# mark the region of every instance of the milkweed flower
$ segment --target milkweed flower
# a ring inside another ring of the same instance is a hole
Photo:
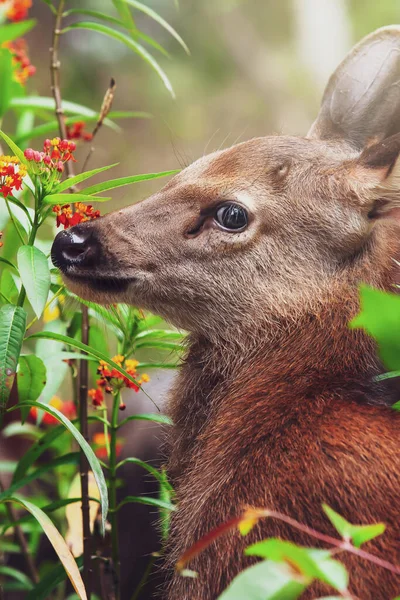
[[[136,359],[127,359],[121,355],[115,355],[112,359],[117,365],[125,369],[129,375],[136,379],[136,383],[133,382],[115,368],[110,368],[108,364],[104,361],[100,361],[97,371],[99,378],[96,382],[97,388],[90,389],[88,393],[94,407],[102,406],[104,399],[104,393],[113,393],[118,391],[125,387],[138,392],[142,384],[150,381],[150,377],[144,372],[140,377],[137,371],[139,363]],[[123,410],[126,408],[125,404],[121,400],[120,409]]]
[[[16,22],[20,21],[24,19],[28,16],[28,12],[32,5],[32,0],[0,0],[0,5],[5,4],[6,6],[6,10],[5,14],[7,18],[11,21]]]
[[[71,140],[76,139],[80,139],[84,141],[91,141],[93,138],[93,134],[89,132],[85,131],[86,123],[83,121],[79,121],[67,127],[67,138]]]
[[[8,196],[13,196],[13,192],[22,189],[23,178],[26,176],[27,172],[25,165],[21,164],[19,159],[15,156],[0,155],[0,191],[5,199]]]
[[[61,224],[66,229],[79,223],[95,219],[101,216],[99,210],[93,210],[93,205],[87,205],[79,202],[74,204],[74,212],[70,204],[62,205],[64,206],[55,205],[52,210],[57,214],[56,223],[58,228]]]
[[[36,72],[36,67],[30,63],[30,60],[28,54],[28,47],[26,41],[20,37],[19,39],[12,41],[8,41],[3,44],[2,47],[8,48],[13,57],[14,73],[14,79],[23,86],[29,77],[33,76]]]
[[[46,174],[54,183],[54,179],[58,180],[60,176],[57,174],[63,172],[65,163],[70,161],[77,162],[73,154],[76,149],[76,144],[66,139],[62,140],[58,137],[44,140],[43,151],[40,152],[31,148],[27,148],[24,152],[25,158],[32,163],[32,169],[37,174]]]
[[[63,401],[57,396],[53,396],[49,403],[50,406],[55,408],[61,412],[65,416],[71,420],[76,417],[76,409],[75,405],[73,401]],[[45,412],[42,421],[44,425],[55,425],[59,423],[58,419],[49,413]],[[32,419],[36,421],[37,419],[38,409],[35,407],[31,407],[29,414]]]

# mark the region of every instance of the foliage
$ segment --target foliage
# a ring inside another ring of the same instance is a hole
[[[85,183],[117,165],[107,165],[74,173],[76,147],[92,141],[103,124],[121,135],[122,131],[115,121],[121,118],[149,118],[144,111],[111,111],[116,84],[112,81],[98,110],[61,98],[59,40],[77,28],[101,34],[126,45],[156,72],[173,95],[170,81],[148,48],[167,53],[156,41],[140,31],[135,22],[135,11],[141,12],[161,26],[187,51],[183,39],[160,15],[142,3],[123,0],[109,2],[110,14],[89,10],[69,8],[66,0],[44,0],[54,18],[51,75],[53,98],[28,94],[29,79],[36,72],[29,60],[27,43],[20,38],[37,24],[26,16],[31,3],[14,0],[0,25],[0,78],[2,91],[0,116],[6,124],[12,112],[17,118],[13,128],[1,132],[0,181],[0,403],[2,421],[12,421],[3,427],[3,436],[21,436],[30,439],[30,447],[17,463],[0,463],[0,512],[2,519],[0,550],[7,560],[0,570],[3,591],[25,590],[28,598],[49,598],[56,589],[59,599],[64,593],[68,576],[78,598],[92,598],[87,569],[96,569],[98,563],[91,564],[96,542],[95,529],[104,535],[108,522],[112,534],[107,538],[105,552],[111,555],[111,577],[115,598],[119,598],[119,547],[117,527],[120,507],[131,502],[151,505],[162,512],[166,536],[168,515],[175,508],[172,489],[164,473],[134,456],[117,460],[123,444],[119,431],[136,418],[168,425],[170,419],[160,414],[135,414],[120,420],[120,414],[129,398],[150,380],[144,369],[175,367],[175,357],[166,361],[172,352],[179,353],[181,334],[165,329],[161,319],[121,304],[106,309],[91,302],[80,304],[64,285],[49,256],[49,232],[100,217],[100,210],[92,206],[111,199],[98,194],[124,186],[174,174],[175,170],[137,175]],[[160,485],[160,497],[127,496],[117,504],[117,471],[124,465],[137,465]],[[48,576],[39,574],[36,553],[41,535],[46,534],[60,560]],[[14,528],[27,564],[24,573],[7,562],[19,548],[9,543],[8,531]],[[28,147],[30,140],[47,135],[40,150]],[[83,541],[83,556],[73,556],[69,548],[81,555],[84,528],[90,534]],[[94,385],[87,394],[87,366]],[[8,488],[2,483],[4,474],[13,474]],[[88,423],[94,423],[98,431],[90,435]],[[91,483],[86,491],[83,485],[88,476]],[[90,148],[84,166],[93,158]],[[33,485],[46,480],[46,487]],[[22,506],[29,514],[19,514]],[[142,353],[146,360],[135,359]]]

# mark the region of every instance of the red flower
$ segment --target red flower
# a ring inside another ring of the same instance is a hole
[[[57,214],[57,219],[56,221],[57,227],[61,225],[66,229],[79,223],[95,219],[100,217],[100,210],[93,211],[93,207],[90,205],[86,205],[82,203],[75,203],[74,207],[76,212],[72,211],[71,205],[68,204],[63,206],[55,205],[52,210]]]
[[[24,19],[28,16],[28,11],[30,7],[31,9],[32,4],[32,0],[12,0],[10,6],[7,8],[6,15],[8,19],[15,22],[20,21]],[[9,0],[0,0],[0,4],[5,4]]]
[[[30,62],[28,54],[28,47],[26,42],[24,39],[20,38],[13,41],[3,43],[3,47],[8,48],[13,57],[14,73],[14,79],[22,85],[26,83],[27,79],[35,74],[36,69]]]
[[[70,126],[67,126],[67,135],[68,139],[81,139],[84,141],[91,141],[93,137],[92,133],[85,131],[86,122],[82,121],[78,121]]]
[[[75,404],[71,401],[63,401],[57,396],[53,396],[48,405],[57,409],[64,415],[68,418],[72,419],[76,417],[76,409]],[[52,415],[46,412],[45,412],[42,420],[43,424],[48,425],[55,425],[59,423],[58,419],[57,419]],[[32,419],[36,421],[37,417],[37,407],[32,407],[29,414]]]

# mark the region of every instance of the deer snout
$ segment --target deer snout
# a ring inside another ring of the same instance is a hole
[[[68,230],[61,231],[56,237],[52,245],[51,256],[53,264],[66,274],[71,267],[92,267],[99,261],[100,245],[94,234],[93,230],[85,226],[78,225]]]

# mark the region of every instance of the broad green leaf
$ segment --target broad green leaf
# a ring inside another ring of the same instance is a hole
[[[69,366],[63,359],[68,357],[64,356],[58,341],[40,339],[36,342],[34,353],[42,359],[47,371],[46,385],[38,401],[48,404],[53,396],[57,393],[69,370]],[[45,324],[42,330],[61,334],[65,334],[67,324],[57,319]],[[39,424],[43,416],[42,411],[38,411],[37,423]]]
[[[264,561],[242,571],[233,581],[227,589],[219,596],[218,600],[297,600],[301,595],[307,586],[307,581],[302,582],[286,565],[278,564],[268,561]]]
[[[22,97],[15,97],[11,99],[10,108],[17,109],[47,110],[52,112],[54,115],[55,107],[55,102],[53,97],[37,96],[26,96]],[[77,103],[63,100],[62,106],[65,113],[79,115],[79,121],[84,120],[88,117],[93,117],[94,121],[98,119],[98,112]],[[104,124],[119,132],[120,128],[108,118],[104,120]]]
[[[169,417],[165,415],[154,413],[156,414],[138,414],[132,415],[126,418],[119,423],[119,428],[129,422],[133,420],[142,420],[154,422],[159,424],[168,425],[172,425],[173,423]]]
[[[28,299],[37,317],[40,318],[46,304],[50,288],[50,274],[47,257],[39,249],[33,246],[26,245],[19,248],[17,256],[18,267],[22,283],[25,288]]]
[[[59,411],[54,407],[38,402],[27,402],[23,404],[30,406],[34,406],[41,409],[50,414],[60,421],[73,436],[85,455],[93,472],[100,494],[102,513],[102,528],[104,533],[105,524],[108,511],[108,496],[107,487],[102,469],[99,462],[92,449],[72,422],[68,419]]]
[[[5,305],[0,308],[0,413],[5,406],[9,396],[14,379],[17,367],[26,325],[26,313],[23,308],[11,305]]]
[[[118,163],[114,163],[114,164],[84,172],[65,180],[57,185],[54,190],[54,193],[57,194],[66,190],[67,190],[73,186],[82,182],[96,175],[97,174],[110,169],[118,165]]]
[[[124,177],[100,183],[93,185],[81,191],[86,194],[95,194],[138,182],[150,180],[172,175],[174,175],[180,171],[178,170],[173,170],[157,173],[151,173]]]
[[[150,65],[153,70],[157,73],[172,96],[175,97],[173,89],[169,80],[165,73],[151,54],[140,44],[132,38],[121,32],[99,23],[82,21],[82,22],[75,23],[63,29],[61,33],[76,29],[82,29],[94,31],[115,39],[123,43],[141,57],[146,62]]]
[[[177,506],[170,502],[166,502],[162,500],[156,498],[141,496],[126,496],[121,502],[118,506],[118,509],[125,505],[129,503],[135,503],[153,506],[163,509],[171,511],[177,510]]]
[[[25,35],[29,31],[36,25],[36,20],[31,19],[29,20],[24,20],[20,22],[16,22],[7,24],[2,24],[0,30],[0,46],[5,42],[14,40]]]
[[[31,590],[33,588],[33,584],[29,577],[22,572],[12,567],[4,565],[0,565],[0,575],[13,578],[21,584],[21,589],[27,590]]]
[[[327,583],[339,591],[346,591],[348,583],[348,578],[346,570],[342,564],[332,559],[330,555],[329,551],[311,549],[302,547],[287,541],[275,538],[268,539],[254,544],[247,548],[245,552],[246,555],[256,556],[278,562],[286,563],[293,566],[306,578],[311,580],[316,579]]]
[[[15,483],[22,479],[28,470],[35,462],[52,444],[55,439],[57,439],[66,431],[64,425],[59,425],[53,427],[43,434],[27,451],[21,458],[14,473],[12,483]]]
[[[39,397],[46,383],[46,368],[42,360],[33,354],[29,355],[20,356],[17,376],[18,396],[19,402],[32,401],[36,401]],[[22,422],[24,422],[29,413],[29,409],[21,410]]]
[[[400,296],[372,288],[363,284],[360,288],[360,298],[361,308],[360,312],[350,323],[351,329],[362,328],[375,339],[378,345],[379,354],[382,361],[388,370],[392,371],[396,371],[400,369],[400,337],[398,333],[400,325]]]
[[[52,593],[60,583],[64,582],[66,578],[66,574],[63,565],[59,564],[60,565],[54,565],[50,571],[41,578],[39,584],[35,585],[34,589],[26,596],[26,600],[48,600],[52,597]],[[76,558],[77,567],[82,567],[83,561],[83,557]]]
[[[327,505],[323,503],[323,510],[328,517],[332,524],[344,539],[350,539],[355,547],[359,547],[364,543],[384,533],[386,526],[382,523],[378,523],[367,525],[355,525],[351,524]]]
[[[58,123],[55,119],[54,120],[38,125],[23,133],[21,132],[16,135],[15,139],[16,143],[20,144],[28,140],[36,138],[43,138],[52,133],[58,134]],[[138,118],[149,119],[153,116],[149,113],[138,111],[112,111],[108,114],[108,118],[103,123],[119,133],[120,127],[113,123],[112,119],[119,119]],[[93,115],[84,117],[80,116],[68,117],[65,121],[67,126],[83,120],[87,123],[93,122],[97,122],[99,114],[95,113]]]
[[[13,140],[6,134],[1,130],[0,131],[0,136],[6,143],[14,155],[19,158],[20,161],[27,166],[29,172],[31,169],[31,164],[27,160],[25,157],[23,152]],[[11,106],[12,105],[12,101],[11,100],[10,105]]]
[[[63,538],[53,523],[43,511],[27,500],[19,496],[12,496],[5,501],[10,502],[14,502],[21,505],[32,514],[41,526],[58,556],[70,580],[73,587],[81,600],[88,600],[85,589],[77,564]]]
[[[127,3],[138,10],[146,14],[158,23],[174,37],[183,48],[188,55],[190,52],[186,44],[179,34],[175,30],[169,23],[162,18],[159,14],[149,7],[135,0],[126,0]]]
[[[6,48],[0,48],[0,85],[1,89],[0,102],[0,117],[1,119],[8,109],[12,93],[13,83],[13,74],[12,53]],[[0,29],[0,37],[1,35],[2,26]]]
[[[65,204],[69,204],[72,202],[105,202],[111,200],[111,197],[94,197],[86,194],[80,193],[75,193],[71,194],[67,193],[53,193],[55,194],[48,195],[43,198],[43,204],[55,205],[59,204],[61,205]],[[70,188],[71,184],[72,183],[68,182]]]

